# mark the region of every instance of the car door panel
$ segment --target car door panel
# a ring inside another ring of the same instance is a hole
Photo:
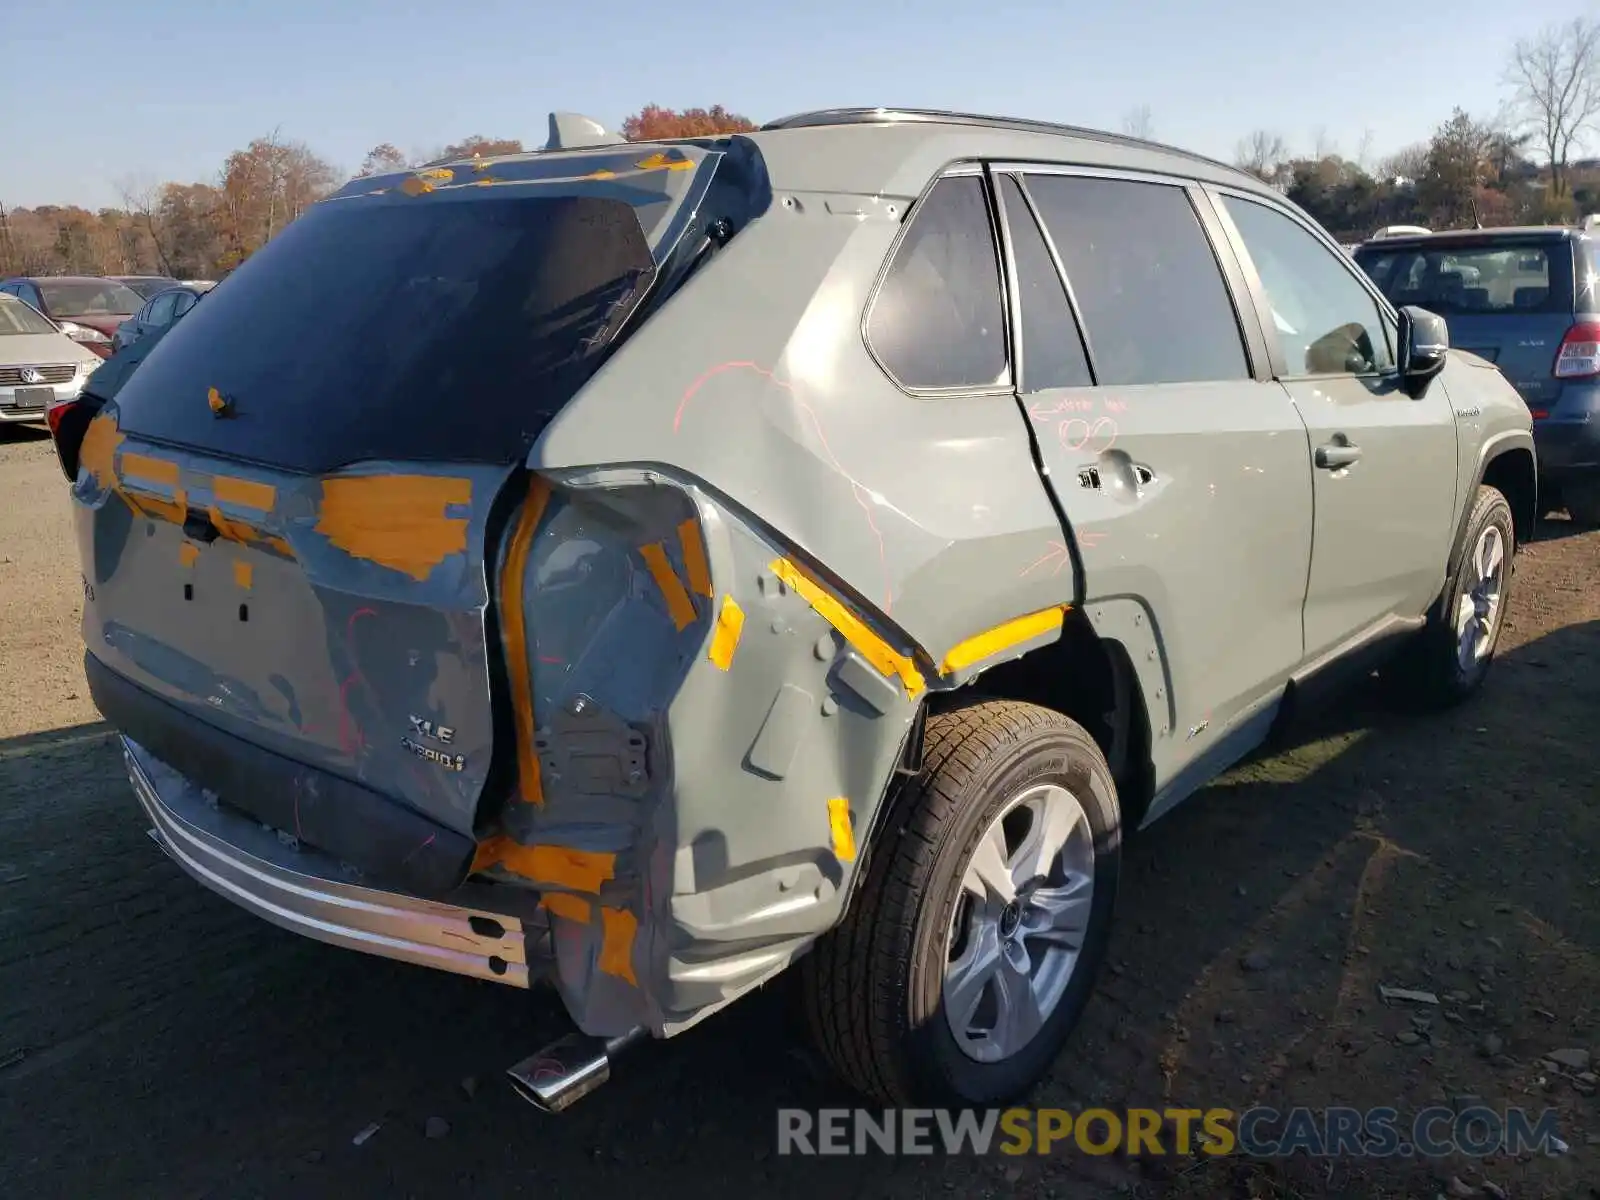
[[[1394,362],[1394,325],[1376,292],[1344,258],[1286,210],[1243,195],[1217,189],[1215,208],[1233,239],[1272,338],[1275,371],[1303,417],[1310,435],[1316,525],[1304,613],[1306,652],[1312,660],[1374,629],[1420,618],[1438,595],[1448,554],[1456,494],[1457,450],[1454,415],[1443,387],[1433,387],[1416,400],[1402,390]]]
[[[1021,398],[1051,484],[1078,544],[1087,606],[1132,596],[1149,609],[1171,694],[1170,719],[1151,710],[1152,749],[1158,794],[1193,767],[1216,756],[1223,767],[1251,746],[1229,737],[1273,700],[1303,656],[1302,610],[1313,536],[1312,486],[1304,424],[1284,388],[1250,367],[1226,283],[1186,191],[1167,183],[1019,170],[1022,186],[1002,171],[997,178],[1021,313]],[[1071,288],[1064,298],[1039,266],[1037,216],[1050,237],[1043,251]],[[1062,363],[1061,346],[1085,330],[1084,361],[1093,361],[1093,376]],[[1030,305],[1056,304],[1065,317],[1054,338]],[[1048,570],[1065,558],[1064,546],[1027,569]],[[1182,323],[1194,336],[1165,343],[1162,335]]]

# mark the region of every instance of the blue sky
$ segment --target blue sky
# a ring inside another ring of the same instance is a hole
[[[1248,130],[1269,126],[1306,151],[1320,126],[1344,153],[1354,155],[1367,129],[1377,155],[1424,137],[1457,104],[1484,115],[1500,105],[1504,59],[1514,38],[1585,10],[1572,0],[1459,0],[1448,6],[1357,0],[1313,5],[1254,0],[1156,3],[1151,0],[924,0],[919,4],[826,0],[782,4],[616,0],[559,4],[495,0],[0,0],[0,39],[11,87],[0,135],[0,203],[114,204],[124,179],[210,181],[229,152],[276,128],[352,172],[375,142],[426,151],[473,133],[541,142],[552,107],[582,111],[613,126],[648,101],[676,107],[722,103],[759,121],[810,108],[877,103],[967,109],[1118,128],[1128,110],[1148,104],[1157,138],[1226,159]]]

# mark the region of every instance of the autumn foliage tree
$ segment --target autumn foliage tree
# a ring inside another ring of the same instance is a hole
[[[677,111],[654,104],[649,104],[623,122],[622,135],[630,141],[637,141],[712,136],[722,134],[754,131],[758,127],[749,118],[730,112],[720,104],[707,109],[693,108]]]

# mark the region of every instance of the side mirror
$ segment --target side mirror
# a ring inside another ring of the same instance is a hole
[[[1403,390],[1414,399],[1420,399],[1426,392],[1432,380],[1442,372],[1445,366],[1449,347],[1448,326],[1443,317],[1417,306],[1407,306],[1399,309],[1399,362]]]

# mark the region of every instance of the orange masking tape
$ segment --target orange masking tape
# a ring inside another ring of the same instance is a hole
[[[1021,644],[1060,630],[1064,623],[1067,606],[1055,606],[1013,619],[958,644],[949,651],[939,665],[939,674],[943,676],[985,660]]]
[[[331,544],[356,558],[373,562],[424,581],[445,558],[466,550],[468,518],[447,515],[447,508],[471,504],[473,483],[467,478],[424,475],[370,475],[325,479],[316,531],[328,537]]]
[[[712,636],[708,657],[722,671],[729,671],[741,636],[745,618],[743,611],[732,596],[724,597]]]
[[[243,590],[248,590],[252,587],[253,575],[253,568],[251,563],[236,559],[233,563],[233,575],[236,586]]]
[[[542,896],[540,904],[553,915],[582,924],[588,924],[592,916],[591,905],[587,900],[569,893],[555,892],[547,892]]]
[[[544,800],[539,760],[534,749],[535,724],[524,605],[526,572],[532,543],[550,496],[548,484],[540,477],[534,476],[508,550],[503,586],[504,630],[514,719],[520,799],[541,806]]]
[[[857,855],[857,850],[849,808],[848,800],[843,797],[835,797],[828,801],[828,810],[831,842],[834,853],[841,861],[853,861]]]
[[[787,586],[793,589],[883,675],[900,678],[909,697],[915,697],[927,683],[911,658],[896,651],[840,600],[788,559],[779,557],[768,568]]]
[[[695,614],[693,603],[667,557],[665,550],[659,542],[640,547],[640,553],[663,596],[670,616],[676,628],[680,632],[693,622]]]
[[[187,541],[180,545],[179,554],[180,565],[185,568],[192,567],[199,557],[199,548],[193,543]]]
[[[614,878],[615,854],[608,852],[592,852],[552,845],[523,845],[500,834],[480,843],[471,870],[477,872],[497,865],[516,875],[534,882],[567,888],[573,891],[594,894],[603,882]]]
[[[706,598],[713,597],[713,591],[706,551],[698,520],[691,518],[679,524],[677,531],[690,590]]]
[[[275,506],[276,490],[272,485],[224,476],[215,476],[212,482],[212,492],[217,502],[267,512]]]
[[[631,911],[607,907],[601,909],[603,925],[603,941],[597,964],[601,971],[624,980],[637,987],[637,981],[633,968],[631,955],[638,924],[637,919]]]

